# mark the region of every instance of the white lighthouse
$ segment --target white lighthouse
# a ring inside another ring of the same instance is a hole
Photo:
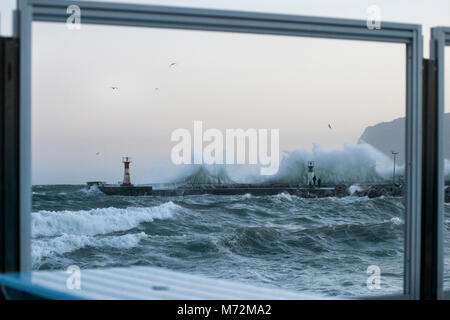
[[[307,184],[309,185],[313,185],[314,183],[313,179],[315,175],[314,172],[314,161],[308,161],[308,165],[307,178],[308,179]]]

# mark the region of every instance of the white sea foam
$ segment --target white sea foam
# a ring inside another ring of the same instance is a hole
[[[85,187],[79,190],[81,192],[87,195],[97,195],[102,194],[102,190],[101,192],[97,185],[93,185],[89,188],[87,188]]]
[[[169,179],[177,182],[188,183],[228,183],[233,182],[248,183],[274,182],[303,184],[307,182],[307,161],[315,161],[315,174],[324,183],[335,183],[359,181],[370,182],[382,181],[391,178],[393,165],[393,158],[384,154],[369,144],[362,142],[357,144],[345,144],[342,149],[327,150],[318,144],[313,144],[312,150],[300,149],[285,151],[282,157],[278,173],[272,176],[260,176],[259,171],[259,165],[201,165],[191,166],[182,170],[171,170],[175,176]],[[404,173],[404,166],[396,163],[396,171],[399,175]],[[449,169],[445,172],[450,172],[450,163],[448,159],[446,163]]]
[[[403,220],[398,217],[394,217],[390,219],[390,222],[395,225],[399,225],[403,224]]]
[[[137,246],[140,241],[149,237],[143,232],[139,233],[133,234],[128,234],[120,236],[96,236],[76,235],[66,234],[50,239],[34,239],[32,242],[32,256],[33,264],[37,263],[43,258],[59,254],[62,254],[86,247],[108,247],[122,249],[129,249]]]
[[[393,163],[391,159],[370,145],[365,143],[354,145],[346,144],[342,150],[327,150],[315,143],[311,152],[304,150],[296,150],[286,153],[281,162],[278,174],[274,176],[274,181],[298,183],[305,183],[307,175],[307,162],[313,160],[316,164],[315,173],[317,177],[321,178],[322,182],[366,181],[366,182],[383,180],[391,175]],[[404,168],[397,165],[397,172],[402,173]]]
[[[32,233],[33,237],[46,236],[56,236],[65,234],[76,235],[89,235],[106,234],[111,232],[128,230],[138,226],[140,223],[153,221],[155,219],[164,219],[171,218],[176,212],[181,210],[182,208],[170,201],[161,205],[153,207],[134,207],[121,209],[112,207],[96,209],[75,211],[40,211],[32,213]]]
[[[285,201],[293,201],[293,196],[288,193],[284,192],[283,192],[281,193],[280,193],[274,196],[275,199]]]
[[[353,185],[351,185],[348,190],[351,195],[353,195],[357,190],[358,192],[362,191],[362,189],[359,185],[355,184]]]

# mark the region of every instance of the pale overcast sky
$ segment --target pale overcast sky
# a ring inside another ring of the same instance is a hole
[[[405,45],[365,42],[211,32],[83,25],[81,30],[68,30],[64,24],[35,23],[33,27],[33,92],[32,99],[33,121],[33,184],[62,183],[83,183],[88,180],[119,181],[122,176],[121,156],[130,155],[135,159],[132,165],[132,177],[135,184],[162,180],[170,169],[171,132],[178,128],[192,129],[194,120],[203,120],[205,128],[255,128],[280,129],[280,150],[310,149],[315,142],[327,149],[340,149],[345,143],[354,144],[367,126],[405,116]],[[247,1],[167,1],[132,1],[136,3],[174,5],[348,18],[365,19],[367,6],[375,4],[381,7],[381,20],[424,24],[424,40],[428,40],[429,26],[450,25],[450,1],[387,1],[328,1],[322,0],[300,1],[263,0]],[[2,19],[1,34],[11,34],[9,16],[15,1],[4,1],[0,5]]]

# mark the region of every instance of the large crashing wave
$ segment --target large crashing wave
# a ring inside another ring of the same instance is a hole
[[[391,177],[393,168],[393,161],[376,149],[368,144],[347,145],[341,150],[333,150],[329,151],[315,144],[311,152],[304,150],[297,150],[286,153],[280,164],[280,169],[278,173],[269,180],[274,181],[288,183],[305,183],[307,175],[307,165],[308,161],[315,161],[315,174],[322,182],[327,183],[360,182],[374,182],[386,180]],[[396,166],[397,173],[403,174],[403,167]]]
[[[193,170],[182,176],[182,177],[175,180],[175,183],[186,184],[219,184],[232,183],[234,182],[228,175],[226,167],[222,166],[211,166],[207,167],[202,165],[196,165]]]
[[[243,183],[282,183],[305,184],[307,177],[307,164],[309,160],[315,162],[315,174],[324,183],[380,182],[392,178],[393,160],[370,145],[365,143],[354,145],[344,145],[343,150],[326,150],[317,144],[313,145],[312,151],[302,150],[297,150],[286,152],[281,160],[278,173],[272,176],[262,176],[258,174],[259,166],[241,165],[216,165],[210,166],[196,165],[180,178],[173,180],[177,183],[186,184],[218,184],[238,182]],[[399,175],[403,174],[403,167],[396,164],[396,171]]]

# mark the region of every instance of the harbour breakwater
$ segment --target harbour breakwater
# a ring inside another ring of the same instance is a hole
[[[400,197],[404,195],[404,185],[400,185],[389,183],[329,184],[320,186],[310,186],[294,184],[277,184],[273,183],[257,184],[239,184],[235,183],[227,184],[187,184],[172,188],[156,189],[151,186],[131,186],[109,185],[102,182],[88,182],[88,188],[96,187],[102,192],[108,195],[139,196],[181,196],[211,194],[212,195],[241,195],[248,194],[257,196],[274,195],[282,193],[286,193],[303,198],[342,197],[353,196],[374,198],[384,196]],[[448,204],[450,201],[450,186],[446,186],[444,199]]]
[[[370,198],[385,196],[402,196],[404,192],[404,185],[396,185],[389,183],[346,184],[339,184],[316,186],[309,186],[294,184],[278,184],[274,183],[256,184],[239,184],[235,183],[229,184],[187,184],[172,188],[156,189],[151,186],[130,186],[110,185],[99,182],[89,182],[87,188],[97,187],[99,190],[108,195],[118,195],[139,196],[143,195],[152,196],[180,196],[210,194],[215,195],[238,195],[249,194],[258,196],[267,195],[273,195],[281,193],[286,193],[304,198],[318,198],[327,197],[366,196]]]

